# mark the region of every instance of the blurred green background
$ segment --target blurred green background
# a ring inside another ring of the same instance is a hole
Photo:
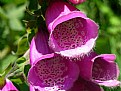
[[[11,67],[10,69],[12,69],[12,66],[10,66],[13,63],[17,60],[20,60],[18,67],[22,65],[21,63],[24,63],[27,59],[21,56],[23,56],[29,48],[29,41],[34,34],[34,32],[32,35],[32,30],[35,30],[36,32],[36,24],[40,23],[38,21],[39,19],[41,23],[41,19],[36,16],[39,15],[40,6],[38,6],[38,4],[37,0],[29,0],[31,1],[25,0],[0,0],[0,74],[3,74],[6,69],[6,74],[10,70],[6,68]],[[120,70],[121,68],[121,0],[87,0],[87,1],[79,5],[77,5],[77,8],[86,13],[88,17],[92,19],[97,23],[98,23],[100,27],[99,30],[99,37],[98,37],[95,49],[96,52],[100,54],[109,53],[117,54],[116,55],[117,57],[116,62],[118,63]],[[19,89],[21,91],[29,91],[26,83],[23,78],[23,76],[26,80],[26,74],[24,75],[20,74],[21,72],[21,70],[17,71],[19,74],[17,74],[18,76],[10,78]],[[106,91],[121,91],[120,87],[114,88],[105,88],[104,86],[105,90]],[[28,71],[29,67],[27,64],[22,70],[24,70],[24,73],[27,73],[27,69]],[[46,4],[45,4],[41,6],[42,11],[46,10],[43,8],[46,7]],[[30,21],[29,25],[26,25],[25,21],[26,22]],[[121,80],[121,76],[120,74],[119,80]],[[35,15],[32,13],[36,13]],[[27,10],[29,9],[30,11]]]

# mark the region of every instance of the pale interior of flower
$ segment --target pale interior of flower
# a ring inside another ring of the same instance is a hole
[[[84,19],[77,17],[79,18],[74,18],[60,24],[56,26],[53,32],[53,36],[56,41],[56,43],[59,47],[63,49],[63,50],[72,49],[79,47],[82,45],[84,45],[87,40],[87,32],[85,27],[86,25],[86,21]]]
[[[103,81],[109,80],[113,80],[116,79],[116,70],[113,69],[117,69],[114,67],[117,67],[113,64],[111,64],[100,58],[99,58],[97,59],[96,59],[93,65],[92,74],[93,79]],[[103,61],[102,62],[102,60],[103,60]]]
[[[64,62],[63,58],[58,57],[54,57],[54,58],[42,60],[37,63],[34,69],[36,74],[42,82],[42,84],[45,88],[45,90],[50,91],[57,91],[63,89],[63,85],[66,79],[68,78],[67,73],[68,69],[66,65],[66,62]]]

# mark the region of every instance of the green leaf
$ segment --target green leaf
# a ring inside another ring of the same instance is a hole
[[[29,46],[28,42],[27,35],[25,35],[19,40],[18,45],[17,52],[16,53],[17,55],[21,55],[25,53],[29,48]]]
[[[120,21],[119,17],[113,16],[108,20],[110,20],[110,24],[112,24],[114,26],[120,26],[121,25],[121,21]]]
[[[0,18],[8,19],[7,18],[7,16],[4,10],[2,10],[4,9],[0,7]]]
[[[30,91],[28,85],[24,82],[18,86],[20,86],[20,91]]]
[[[104,91],[121,91],[121,87],[117,86],[119,87],[109,87],[111,88],[105,87],[103,86]]]
[[[24,15],[25,7],[26,5],[25,4],[19,7],[17,7],[13,4],[11,4],[6,7],[7,9],[7,15],[9,18],[10,19],[16,18],[19,19],[23,17]],[[10,9],[12,10],[9,10]]]
[[[16,83],[18,84],[16,85],[21,84],[23,83],[19,77],[10,77],[11,81],[15,83]]]
[[[9,67],[10,64],[14,62],[17,58],[17,57],[10,54],[11,55],[9,55],[2,60],[0,60],[0,73],[2,74],[5,70],[8,66]]]
[[[30,69],[30,64],[26,65],[25,65],[24,69],[24,73],[26,77],[27,77],[29,69]]]
[[[9,24],[11,29],[14,30],[19,30],[19,31],[24,29],[20,21],[21,20],[19,20],[15,18],[14,19],[10,19]]]
[[[21,4],[27,1],[28,0],[1,0],[2,3],[10,3]]]
[[[25,57],[21,57],[17,59],[16,63],[19,64],[23,63],[27,60],[26,59]]]

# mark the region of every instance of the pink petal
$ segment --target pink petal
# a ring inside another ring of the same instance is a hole
[[[97,56],[93,59],[91,60],[94,61],[92,71],[92,77],[95,82],[101,85],[107,86],[110,87],[114,86],[118,86],[120,83],[117,79],[119,75],[119,70],[118,66],[114,61],[116,58],[114,54],[104,54]]]
[[[3,86],[2,90],[0,90],[1,91],[19,91],[17,89],[10,80],[6,79],[6,83],[4,87]]]
[[[86,1],[87,0],[69,0],[71,3],[76,4],[80,4]]]
[[[34,87],[35,86],[30,85],[30,91],[36,91]]]
[[[79,79],[75,82],[73,86],[69,91],[104,91],[100,86],[90,81],[87,81],[79,77]]]
[[[51,3],[46,12],[46,24],[50,33],[49,42],[51,48],[57,53],[67,57],[74,57],[81,56],[85,54],[86,54],[91,51],[95,44],[95,42],[98,36],[98,26],[95,22],[88,18],[87,17],[85,14],[78,10],[76,8],[65,2],[58,1],[58,2]]]
[[[49,35],[47,31],[45,30],[41,30],[43,29],[39,28],[38,32],[34,38],[32,39],[30,47],[30,64],[32,65],[35,61],[36,60],[41,57],[43,57],[43,55],[48,54],[54,52],[49,48],[48,43],[48,39]]]
[[[80,76],[85,79],[88,80],[90,80],[92,76],[92,70],[93,62],[91,60],[98,54],[96,54],[93,52],[89,53],[91,54],[85,56],[79,61],[77,61],[77,63],[79,66],[80,72]]]
[[[42,59],[42,58],[37,60],[34,64],[30,69],[29,73],[28,74],[28,79],[29,83],[35,87],[36,88],[40,89],[40,88],[45,90],[46,89],[48,91],[52,91],[50,90],[55,89],[55,91],[58,91],[58,89],[63,90],[67,90],[72,87],[74,81],[78,78],[79,72],[78,66],[74,63],[65,58],[62,57],[56,54],[51,54],[50,53],[51,57],[47,55]]]
[[[104,54],[96,56],[96,54],[94,53],[89,54],[91,55],[85,56],[80,62],[76,62],[79,64],[80,72],[80,76],[86,80],[90,80],[100,85],[102,85],[110,87],[114,86],[118,86],[120,83],[117,79],[119,75],[119,70],[118,65],[114,62],[115,58],[115,55],[113,54]]]

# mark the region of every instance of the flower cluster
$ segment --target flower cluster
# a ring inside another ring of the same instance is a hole
[[[50,0],[50,3],[46,11],[45,16],[45,20],[48,31],[44,30],[40,27],[39,28],[37,33],[33,38],[31,42],[30,49],[30,63],[31,67],[28,74],[28,81],[30,85],[30,91],[102,91],[104,90],[100,86],[114,87],[119,85],[120,83],[117,79],[119,75],[119,70],[118,65],[114,62],[116,58],[117,57],[113,54],[99,54],[101,55],[96,54],[93,50],[93,48],[95,45],[96,40],[98,36],[98,30],[99,26],[92,20],[86,16],[83,12],[80,11],[69,3],[65,2],[62,0]],[[69,0],[72,4],[77,4],[81,3],[86,0]]]

